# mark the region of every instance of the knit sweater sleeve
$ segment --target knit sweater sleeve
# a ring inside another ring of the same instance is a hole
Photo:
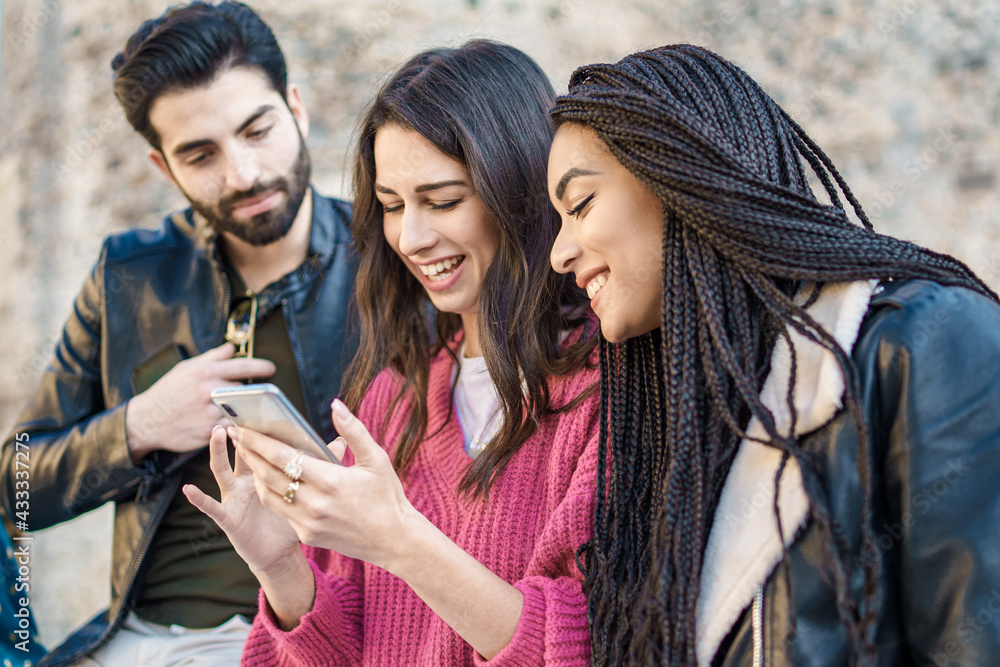
[[[241,665],[260,667],[295,667],[319,664],[361,665],[363,632],[363,590],[360,563],[326,550],[304,547],[316,584],[316,595],[312,610],[301,617],[299,625],[287,633],[277,625],[275,616],[262,590],[259,595],[259,609],[244,646]]]
[[[290,632],[285,632],[277,625],[275,616],[262,590],[259,596],[259,609],[244,647],[241,664],[246,667],[294,667],[319,664],[358,665],[362,663],[363,652],[364,574],[362,562],[328,550],[303,545],[303,551],[313,571],[316,585],[316,595],[312,609],[301,617],[299,625]],[[374,416],[383,410],[394,393],[395,384],[387,373],[376,378],[360,407],[357,415],[376,435]],[[349,451],[343,463],[350,465],[353,461]]]
[[[511,641],[501,652],[487,662],[476,654],[476,665],[495,667],[523,665],[569,666],[590,664],[590,643],[587,600],[582,588],[583,575],[576,563],[576,553],[579,547],[592,538],[597,466],[598,436],[594,427],[592,434],[580,433],[581,439],[589,437],[574,473],[567,493],[549,520],[535,548],[525,576],[513,584],[523,594],[523,606],[520,620]]]

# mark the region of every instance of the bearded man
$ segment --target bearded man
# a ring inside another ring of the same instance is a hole
[[[226,420],[208,398],[212,389],[258,378],[276,383],[327,441],[334,437],[329,408],[358,342],[349,307],[355,271],[348,204],[319,195],[309,185],[308,116],[297,86],[288,84],[285,59],[269,27],[245,4],[193,2],[142,23],[113,61],[115,93],[130,123],[150,144],[149,158],[190,202],[190,208],[167,217],[159,230],[133,230],[110,236],[77,298],[45,374],[4,445],[0,467],[0,498],[9,517],[17,513],[16,443],[28,443],[31,466],[31,531],[69,520],[111,501],[116,504],[110,607],[75,633],[40,664],[137,665],[155,654],[162,664],[236,664],[257,604],[258,582],[222,532],[178,491],[187,482],[219,495],[206,448],[213,426]]]

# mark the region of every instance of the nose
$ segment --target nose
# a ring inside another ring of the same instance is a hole
[[[415,205],[411,207],[405,207],[400,218],[400,227],[398,241],[399,252],[405,256],[413,257],[435,245],[437,237],[427,218]]]
[[[550,262],[554,270],[558,273],[564,274],[572,271],[572,268],[580,253],[580,247],[573,235],[566,224],[562,224],[550,252]]]
[[[231,191],[242,192],[249,190],[258,180],[261,174],[256,154],[252,149],[241,149],[234,152],[227,165],[225,176],[226,187]]]

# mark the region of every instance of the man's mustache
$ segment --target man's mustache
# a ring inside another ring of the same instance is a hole
[[[218,205],[221,210],[231,213],[233,208],[242,202],[272,191],[284,191],[287,195],[290,186],[286,178],[279,177],[265,183],[260,182],[253,185],[250,189],[232,194],[225,197],[220,200]]]

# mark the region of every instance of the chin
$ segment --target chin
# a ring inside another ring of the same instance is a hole
[[[624,332],[618,327],[611,323],[605,323],[602,319],[601,324],[601,330],[604,337],[609,343],[619,343],[623,342],[631,337]]]
[[[637,327],[628,325],[601,320],[601,333],[608,342],[617,344],[646,334],[658,328],[657,326],[652,327],[644,326]]]

